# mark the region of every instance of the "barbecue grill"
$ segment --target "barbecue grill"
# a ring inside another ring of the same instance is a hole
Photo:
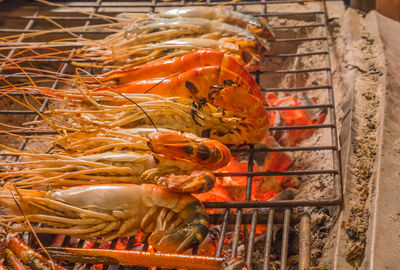
[[[253,74],[265,93],[303,93],[316,92],[327,96],[327,103],[297,106],[266,107],[270,111],[327,109],[327,120],[322,124],[302,126],[274,126],[269,129],[275,131],[311,129],[325,132],[329,138],[329,144],[314,144],[303,146],[271,148],[250,146],[245,149],[232,149],[232,153],[239,153],[248,157],[248,170],[244,172],[230,172],[218,173],[217,177],[247,177],[245,200],[228,202],[204,202],[206,208],[218,209],[215,214],[210,215],[211,224],[220,225],[221,231],[215,256],[222,257],[224,240],[230,223],[234,224],[230,258],[238,258],[238,247],[243,241],[245,245],[245,260],[248,265],[252,264],[255,232],[258,224],[267,225],[269,229],[275,224],[282,224],[282,242],[280,256],[280,269],[287,269],[288,249],[290,244],[289,233],[298,223],[300,240],[299,259],[299,269],[307,269],[310,265],[310,216],[302,210],[308,207],[338,206],[342,200],[341,173],[331,69],[328,45],[327,11],[325,1],[271,0],[246,1],[232,2],[225,4],[235,10],[266,18],[276,33],[276,39],[271,42],[271,51],[265,55],[266,67]],[[7,76],[7,80],[14,82],[22,82],[27,80],[26,75],[19,71],[5,70],[5,63],[24,46],[34,42],[44,42],[72,36],[69,32],[59,28],[57,32],[46,35],[34,36],[29,34],[45,30],[58,28],[50,20],[65,27],[74,26],[84,26],[79,30],[71,32],[78,36],[99,39],[111,34],[112,31],[93,29],[89,26],[109,22],[109,18],[96,16],[91,13],[114,15],[121,12],[157,12],[163,9],[188,5],[209,6],[221,5],[224,1],[178,1],[166,2],[158,0],[146,1],[114,1],[99,0],[95,1],[78,1],[68,2],[58,1],[53,5],[47,5],[37,2],[27,2],[21,6],[0,11],[3,21],[0,27],[0,36],[19,35],[18,44],[22,47],[16,49],[0,43],[1,49],[0,71]],[[311,197],[307,199],[256,201],[251,200],[253,178],[259,176],[281,176],[310,177],[315,180],[322,176],[327,178],[332,191],[329,197]],[[307,155],[309,153],[322,152],[331,159],[328,169],[311,165],[304,169],[300,168],[287,171],[254,171],[255,154],[269,152],[288,152]],[[86,59],[71,59],[72,54],[80,45],[69,45],[72,50],[69,56],[64,59],[50,58],[45,57],[26,60],[25,65],[30,65],[52,67],[63,74],[74,74],[74,69],[70,61],[82,62]],[[38,120],[39,116],[36,112],[18,107],[16,103],[4,97],[0,106],[0,119],[15,123],[20,119]],[[52,134],[52,132],[25,129],[14,131],[14,134],[29,136],[35,135],[35,139],[17,139],[2,132],[2,139],[18,145],[21,151],[42,135]],[[269,81],[279,81],[288,76],[314,76],[322,79],[310,85],[301,85],[294,83],[292,87],[282,87]],[[270,256],[272,244],[272,230],[267,230],[262,265],[262,269],[270,269]],[[280,65],[281,69],[274,69],[281,63],[316,56],[324,60],[306,68],[299,65]],[[55,77],[50,83],[47,76],[31,75],[36,79],[46,79],[45,84],[53,88],[61,88],[62,83]],[[305,45],[317,41],[317,49],[304,52],[293,50],[293,46]],[[51,101],[44,100],[38,111],[44,111]],[[317,28],[321,36],[306,36]],[[70,237],[65,237],[62,246],[69,245]],[[127,249],[131,249],[134,237],[128,241]],[[21,93],[9,93],[16,98],[21,98]],[[109,248],[115,248],[118,240],[114,240]],[[78,247],[84,246],[85,241],[79,240]],[[291,20],[291,25],[285,25],[285,20]],[[88,68],[89,72],[96,73],[95,69]],[[245,235],[244,242],[240,237],[241,233]],[[298,10],[299,5],[305,7]],[[2,85],[7,85],[3,80]]]

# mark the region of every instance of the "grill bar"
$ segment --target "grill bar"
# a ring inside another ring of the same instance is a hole
[[[305,213],[301,215],[300,220],[300,229],[299,240],[300,238],[299,245],[300,243],[299,252],[299,270],[304,270],[309,269],[310,263],[310,258],[309,253],[310,255],[311,237],[311,218],[309,214]]]
[[[108,34],[112,34],[116,32],[117,31],[105,30],[85,30],[87,31],[81,30],[64,30],[56,28],[55,28],[51,30],[57,30],[57,33],[64,33],[69,34],[67,33],[82,34],[99,34],[103,35]],[[42,31],[43,30],[23,29],[6,29],[2,28],[4,29],[0,29],[0,33],[16,33],[14,34],[23,33],[38,33]],[[272,27],[273,30],[292,29],[310,28],[317,27],[322,27],[325,25],[321,24],[313,24],[313,25],[291,26]],[[325,38],[323,37],[308,39],[294,39],[294,41],[303,41],[322,40]],[[272,42],[286,42],[293,41],[293,39],[279,39],[275,40],[270,41]]]
[[[186,2],[181,3],[171,2],[168,3],[155,1],[154,3],[149,1],[148,4],[123,2],[123,4],[114,4],[110,2],[112,4],[106,3],[100,7],[105,8],[118,8],[123,9],[131,7],[140,8],[172,8],[183,7],[188,4],[184,3]],[[296,3],[301,4],[305,3],[307,1],[301,0],[282,0],[284,1],[279,0],[275,1],[271,0],[266,2],[269,4],[292,4]],[[248,6],[255,5],[259,5],[260,3],[256,1],[242,1],[230,4],[235,7],[236,6],[240,6],[244,5]],[[91,8],[94,7],[89,4],[91,3],[85,4],[79,4],[71,3],[67,6],[73,9],[76,8]],[[206,2],[208,3],[201,2],[197,2],[195,6],[220,6],[222,2]],[[33,4],[32,6],[40,5],[38,4]],[[141,12],[146,12],[145,10]]]
[[[266,58],[277,58],[292,57],[296,57],[311,56],[316,55],[329,54],[329,52],[325,51],[317,51],[315,52],[301,53],[297,53],[279,54],[267,54],[263,56]]]
[[[221,231],[215,256],[217,257],[221,257],[222,253],[222,250],[225,237],[228,223],[229,219],[229,213],[230,209],[228,207],[225,211],[223,218]]]
[[[325,85],[321,86],[313,86],[307,87],[289,88],[274,88],[262,89],[263,91],[268,92],[296,92],[300,91],[317,90],[328,89],[332,87],[331,85]]]
[[[342,184],[341,182],[342,180],[339,174],[334,176],[334,181],[336,192],[337,198],[340,204],[343,199]],[[341,167],[340,156],[338,151],[332,151],[333,160],[334,160],[333,168],[337,170],[341,171]],[[324,29],[324,35],[328,38],[328,15],[326,4],[326,0],[324,0],[324,4],[323,8],[324,8],[325,15],[323,19],[326,26]],[[326,60],[326,66],[329,67],[328,76],[328,84],[333,85],[330,57],[326,57],[325,62]],[[332,145],[337,148],[338,141],[337,128],[332,128],[331,131]],[[329,98],[330,103],[334,105],[334,97],[333,88],[329,86],[328,90]],[[334,107],[329,109],[330,115],[330,119],[333,124],[336,120],[336,115]],[[324,44],[326,51],[329,51],[328,39]]]
[[[237,249],[239,244],[240,230],[242,222],[242,209],[238,209],[236,216],[236,221],[234,229],[234,236],[232,245],[231,258],[236,258],[237,256]]]
[[[284,54],[265,54],[264,57],[267,58],[277,58],[296,57],[301,57],[317,55],[321,55],[328,54],[328,52],[324,51],[319,51],[315,52],[304,53]],[[32,59],[25,59],[24,62],[73,62],[71,61],[78,62],[94,62],[93,60],[89,59],[73,58],[75,59],[64,59],[44,58],[34,58]],[[0,49],[1,47],[5,47],[14,46],[12,45],[5,45],[7,44],[1,45],[0,43]],[[6,61],[6,59],[0,57],[0,61]],[[74,46],[73,44],[69,45],[64,45],[69,47]],[[77,47],[81,47],[80,45],[76,45]],[[26,43],[28,45],[32,43]]]
[[[319,72],[324,71],[328,71],[331,69],[327,68],[316,68],[312,69],[292,70],[268,70],[260,71],[261,74],[271,73],[280,74],[287,74],[300,73]],[[17,74],[12,74],[6,76],[9,78],[26,78],[26,74],[20,73],[21,74],[15,73]],[[33,78],[46,78],[50,77],[48,75],[44,75],[30,74],[30,77]],[[68,77],[71,77],[64,74],[60,74],[60,76],[64,75]],[[88,76],[82,76],[82,78],[86,78]]]
[[[333,106],[333,104],[320,104],[322,105],[318,105],[298,106],[292,106],[272,107],[267,107],[266,109],[269,111],[276,111],[289,110],[308,109],[328,108],[332,108]],[[38,113],[34,111],[22,110],[0,110],[0,114],[36,114]]]
[[[286,270],[288,251],[289,234],[290,220],[290,209],[285,209],[284,214],[283,232],[282,241],[281,260],[281,264],[280,269],[282,270]]]
[[[251,200],[252,184],[252,175],[248,175],[247,177],[246,190],[246,198],[245,196],[246,201],[247,201]],[[248,169],[247,171],[250,173],[254,172],[253,171],[254,163],[254,152],[250,152],[249,156]],[[250,150],[254,149],[253,145],[252,147],[251,145]]]
[[[298,207],[298,205],[305,206],[333,206],[337,205],[341,203],[341,198],[332,198],[334,199],[329,199],[309,200],[305,199],[301,200],[291,200],[271,201],[273,200],[267,201],[261,201],[239,202],[205,202],[203,203],[206,208],[257,208],[280,207]]]
[[[265,246],[264,259],[263,270],[269,270],[270,268],[270,259],[272,240],[272,229],[267,229],[266,236]],[[270,209],[268,216],[267,228],[272,228],[274,224],[274,209]]]
[[[276,130],[300,130],[309,129],[328,128],[333,128],[336,126],[334,125],[328,124],[324,124],[322,125],[302,126],[291,126],[271,127],[270,129],[271,131]],[[20,135],[54,135],[58,134],[57,132],[49,130],[26,130],[24,131],[16,131],[12,132],[13,134]]]
[[[257,223],[257,219],[258,211],[254,211],[253,215],[252,213],[251,228],[250,233],[248,239],[249,239],[248,244],[246,258],[246,263],[248,267],[251,267],[252,255],[253,250],[254,246],[256,225]]]

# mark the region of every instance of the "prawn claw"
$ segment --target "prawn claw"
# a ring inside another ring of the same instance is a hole
[[[166,189],[170,191],[176,192],[193,193],[199,193],[206,192],[211,190],[215,183],[215,178],[214,174],[208,171],[204,170],[202,171],[196,171],[192,172],[189,176],[187,175],[169,175],[160,177],[157,181],[157,185],[161,186]]]

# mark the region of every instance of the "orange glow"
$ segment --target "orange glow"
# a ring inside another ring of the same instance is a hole
[[[270,122],[272,126],[294,126],[320,124],[324,122],[326,118],[326,112],[319,113],[320,115],[310,116],[305,109],[297,109],[295,110],[269,111],[269,116]],[[284,146],[294,146],[300,141],[312,135],[315,131],[315,129],[304,129],[302,130],[289,130],[277,133],[273,136],[279,141],[279,143]],[[316,100],[306,98],[307,102],[299,102],[297,96],[287,97],[280,99],[273,93],[268,93],[266,98],[269,106],[272,107],[293,106],[310,105],[315,104]]]
[[[245,201],[246,197],[247,176],[227,176],[225,177],[217,177],[215,187],[207,193],[197,194],[193,195],[203,202],[218,202],[241,201]],[[253,176],[251,184],[252,184],[251,201],[265,201],[271,199],[283,190],[281,183],[285,176]],[[291,165],[292,159],[287,154],[279,152],[275,152],[266,154],[264,167],[260,167],[254,164],[253,168],[253,172],[268,171],[284,171]],[[248,172],[248,160],[241,160],[237,157],[233,156],[229,164],[221,169],[217,170],[218,173],[241,172]],[[267,138],[264,140],[268,140],[271,138]],[[210,210],[213,214],[215,212]]]

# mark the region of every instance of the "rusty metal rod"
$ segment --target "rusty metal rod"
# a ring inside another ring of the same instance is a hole
[[[269,58],[280,57],[284,58],[289,57],[300,57],[316,55],[320,55],[329,54],[329,52],[327,51],[317,51],[317,52],[299,53],[286,53],[270,54],[266,54],[263,56]]]
[[[221,257],[224,241],[225,236],[228,223],[229,219],[229,213],[230,209],[228,208],[229,209],[225,209],[225,212],[223,218],[221,232],[219,237],[218,244],[215,256],[217,257]]]
[[[289,234],[290,224],[290,215],[291,210],[289,209],[285,209],[284,216],[283,230],[282,241],[281,258],[281,262],[280,269],[282,270],[286,270],[287,261],[288,251]]]
[[[266,239],[265,246],[264,259],[263,270],[269,270],[270,256],[272,241],[272,229],[274,222],[274,209],[270,209],[269,211],[268,218],[267,226]]]
[[[317,90],[328,89],[332,87],[331,85],[322,85],[318,86],[301,87],[285,88],[263,88],[260,90],[267,92],[296,92],[300,91]]]
[[[254,245],[255,239],[255,235],[257,220],[257,216],[258,212],[256,211],[254,211],[252,216],[250,233],[249,236],[247,249],[246,258],[246,262],[247,266],[251,269],[252,256],[253,252]]]
[[[185,268],[201,270],[219,270],[224,268],[224,264],[225,258],[221,258],[201,256],[197,256],[177,254],[153,253],[148,252],[123,250],[101,249],[67,248],[69,247],[59,248],[50,247],[46,249],[55,259],[73,262],[78,262],[90,264],[112,264],[129,266],[128,265],[154,266],[166,268]]]
[[[299,270],[305,270],[309,269],[310,265],[310,257],[311,235],[311,218],[309,214],[307,213],[303,213],[300,217],[300,223],[299,244]]]
[[[103,5],[101,8],[119,8],[125,10],[129,8],[141,8],[162,7],[173,8],[187,6],[187,4],[177,3],[167,3],[159,2],[155,4],[148,4],[141,2],[137,3],[137,1],[128,1],[120,3]],[[301,4],[305,3],[306,0],[273,0],[267,2],[270,4],[297,4],[295,3]],[[94,8],[89,1],[84,4],[71,2],[71,4],[67,7],[74,8]],[[242,6],[259,5],[259,3],[255,1],[241,1],[236,3],[226,4],[232,6],[238,6],[236,5]],[[218,2],[209,3],[199,2],[194,2],[193,6],[217,6],[222,4],[218,0]],[[35,4],[31,5],[35,7]],[[141,11],[144,12],[146,11]]]
[[[240,231],[242,220],[242,209],[238,209],[238,211],[236,215],[236,219],[234,231],[234,235],[232,245],[231,258],[236,258],[237,256],[237,250],[239,243],[240,235]]]
[[[247,177],[246,190],[245,200],[247,201],[251,200],[251,196],[252,188],[253,177],[252,175],[248,175]],[[253,172],[254,160],[254,152],[250,152],[248,162],[248,167],[247,171],[249,172]],[[250,149],[252,149],[255,147],[252,145],[251,144]]]
[[[299,126],[288,126],[270,127],[269,130],[302,130],[309,129],[328,128],[335,128],[336,126],[337,125],[329,124],[321,124],[323,125],[319,125]],[[14,131],[13,134],[24,135],[54,135],[58,134],[58,133],[52,130],[28,130],[24,131]]]
[[[321,104],[317,105],[292,106],[272,107],[266,107],[267,112],[268,111],[273,111],[278,110],[280,111],[285,110],[289,110],[308,109],[329,108],[331,108],[334,106],[331,104]],[[37,114],[37,112],[29,110],[0,110],[0,114]]]

